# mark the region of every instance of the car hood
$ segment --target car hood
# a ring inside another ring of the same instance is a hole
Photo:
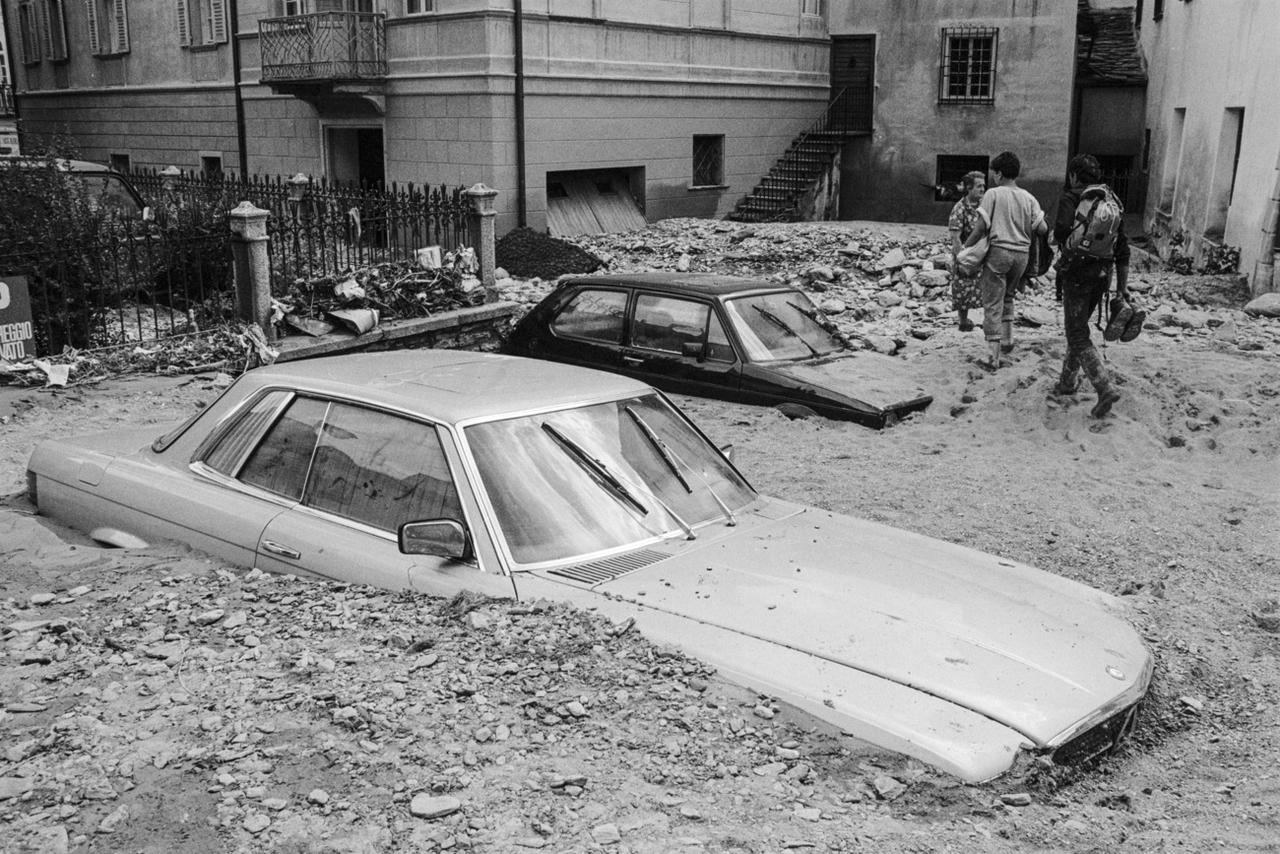
[[[904,360],[871,351],[859,351],[823,358],[789,362],[768,363],[769,369],[795,382],[889,412],[923,408],[933,399],[915,381],[910,364]]]
[[[786,648],[942,699],[1009,727],[1040,747],[1049,746],[1106,709],[1138,699],[1149,677],[1150,655],[1112,596],[1031,567],[887,526],[821,511],[801,510],[782,519],[747,518],[727,536],[707,537],[678,548],[673,556],[596,586],[598,592]],[[756,662],[733,663],[730,668],[749,675]]]

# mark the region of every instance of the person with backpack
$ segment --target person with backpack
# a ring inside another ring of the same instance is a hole
[[[1101,169],[1096,157],[1078,153],[1068,164],[1068,184],[1060,200],[1053,230],[1054,239],[1060,250],[1058,281],[1062,299],[1067,350],[1059,379],[1051,391],[1058,396],[1073,395],[1078,388],[1080,370],[1087,377],[1098,397],[1090,413],[1098,419],[1106,416],[1120,396],[1091,340],[1088,320],[1099,307],[1109,289],[1112,267],[1115,271],[1118,297],[1127,305],[1130,250],[1123,226],[1123,206],[1112,190],[1101,181]],[[1140,328],[1143,317],[1129,319]]]
[[[1016,185],[1021,170],[1019,158],[1011,152],[1005,151],[995,157],[990,166],[996,185],[984,194],[979,205],[979,218],[965,245],[972,246],[984,237],[989,238],[989,248],[984,260],[980,280],[983,305],[983,331],[989,350],[988,369],[995,370],[1001,366],[1001,354],[1012,351],[1013,302],[1019,282],[1027,266],[1032,237],[1048,231],[1043,211],[1034,196]]]

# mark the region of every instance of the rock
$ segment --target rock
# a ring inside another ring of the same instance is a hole
[[[797,808],[794,815],[801,820],[812,822],[818,822],[821,817],[821,810],[817,808]]]
[[[893,800],[905,792],[906,786],[898,780],[891,776],[882,774],[876,777],[872,783],[878,797],[885,800]]]
[[[830,315],[841,314],[848,310],[845,302],[839,299],[833,298],[826,298],[819,303],[818,308],[826,314]]]
[[[576,718],[581,718],[587,716],[588,713],[583,704],[575,700],[565,704],[565,707],[569,714]]]
[[[222,609],[214,609],[191,616],[190,621],[194,624],[200,626],[210,625],[222,619],[225,613]]]
[[[254,813],[245,818],[242,825],[245,830],[251,834],[256,835],[267,829],[271,823],[270,818],[264,814],[258,813]]]
[[[762,705],[757,705],[752,710],[754,715],[763,719],[768,720],[773,719],[776,713],[772,708]]]
[[[681,255],[677,262],[676,267],[677,271],[682,272],[687,272],[691,269],[692,257],[686,253]]]
[[[1243,310],[1252,316],[1273,317],[1280,317],[1280,293],[1265,293],[1255,298],[1246,304]]]
[[[1032,801],[1030,793],[1008,793],[1001,795],[1001,801],[1004,805],[1021,807],[1030,805]]]
[[[241,610],[234,612],[225,619],[222,624],[223,629],[230,630],[245,624],[247,622],[248,616],[246,611]]]
[[[462,805],[458,799],[450,796],[433,796],[423,793],[414,796],[410,804],[410,813],[417,817],[432,820],[450,815],[460,810]]]
[[[816,280],[829,283],[835,281],[837,277],[834,269],[829,266],[817,266],[812,268],[808,272],[809,276]]]
[[[126,806],[122,804],[101,820],[97,827],[97,832],[107,834],[114,832],[117,828],[127,820],[129,816],[129,812]]]
[[[886,290],[876,294],[874,298],[876,302],[883,307],[890,307],[902,304],[904,300],[902,296],[894,291]]]
[[[777,776],[786,772],[787,766],[785,762],[774,762],[755,767],[752,771],[758,776]]]
[[[1056,312],[1036,306],[1027,306],[1018,311],[1018,321],[1024,325],[1035,327],[1053,326],[1057,321]]]
[[[803,782],[808,779],[811,773],[811,767],[804,763],[797,763],[785,772],[785,777],[796,782]]]
[[[34,606],[41,606],[49,604],[55,601],[56,597],[53,593],[38,593],[30,596],[28,602]]]
[[[1189,696],[1183,696],[1179,698],[1179,702],[1190,709],[1198,713],[1204,711],[1204,701],[1198,698]]]
[[[222,728],[223,724],[223,720],[221,716],[217,715],[210,715],[201,719],[199,725],[201,730],[208,732],[213,732]]]
[[[483,629],[488,628],[491,624],[492,620],[489,615],[479,611],[475,610],[468,612],[467,617],[468,624],[474,629]]]
[[[950,283],[950,274],[944,269],[931,269],[927,270],[923,270],[914,277],[911,283],[926,289],[933,290],[948,287]]]
[[[689,804],[685,804],[680,807],[680,813],[683,818],[692,821],[701,821],[703,817],[702,813],[695,807]]]
[[[1211,334],[1214,340],[1234,345],[1238,340],[1238,328],[1233,320],[1228,319]]]
[[[0,801],[11,798],[15,798],[27,793],[33,788],[33,784],[30,779],[18,777],[0,777]]]
[[[890,337],[882,335],[868,335],[866,341],[874,351],[887,355],[893,355],[897,349],[897,344],[896,340]]]
[[[1206,311],[1192,309],[1188,309],[1177,312],[1174,316],[1174,322],[1183,327],[1194,329],[1201,329],[1207,327],[1211,320],[1215,319],[1213,315]]]
[[[621,835],[617,825],[610,823],[595,826],[591,831],[591,835],[594,841],[600,845],[606,845],[617,844],[621,842]]]
[[[900,248],[896,247],[883,254],[877,263],[879,269],[891,271],[899,268],[905,265],[907,259],[904,251]]]
[[[327,804],[330,799],[330,795],[323,789],[316,788],[310,791],[307,797],[307,801],[314,804],[321,805]]]

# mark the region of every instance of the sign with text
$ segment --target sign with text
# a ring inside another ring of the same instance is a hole
[[[0,361],[21,361],[35,356],[34,330],[28,284],[26,276],[8,276],[0,273]]]

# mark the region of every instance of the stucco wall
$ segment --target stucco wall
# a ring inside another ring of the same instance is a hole
[[[1182,251],[1200,256],[1211,242],[1204,235],[1219,221],[1235,145],[1234,135],[1223,130],[1232,120],[1227,110],[1244,109],[1236,178],[1220,242],[1241,248],[1240,271],[1255,277],[1259,263],[1267,262],[1274,249],[1264,245],[1264,232],[1275,228],[1274,198],[1280,190],[1280,77],[1280,15],[1272,4],[1237,0],[1219,0],[1215,3],[1167,3],[1162,21],[1144,20],[1140,38],[1150,66],[1147,121],[1152,133],[1152,172],[1145,217],[1148,228],[1166,244],[1175,234],[1185,241]],[[1185,110],[1180,136],[1177,131],[1176,110]]]
[[[831,35],[877,35],[876,95],[872,138],[853,142],[846,153],[842,177],[842,217],[944,223],[954,202],[933,201],[938,155],[994,156],[1005,149],[1016,153],[1024,165],[1019,184],[1035,194],[1043,206],[1056,205],[1067,161],[1076,10],[1074,3],[1033,0],[862,0],[856,3],[832,4]],[[952,26],[999,27],[994,106],[959,106],[938,104],[941,28]]]

